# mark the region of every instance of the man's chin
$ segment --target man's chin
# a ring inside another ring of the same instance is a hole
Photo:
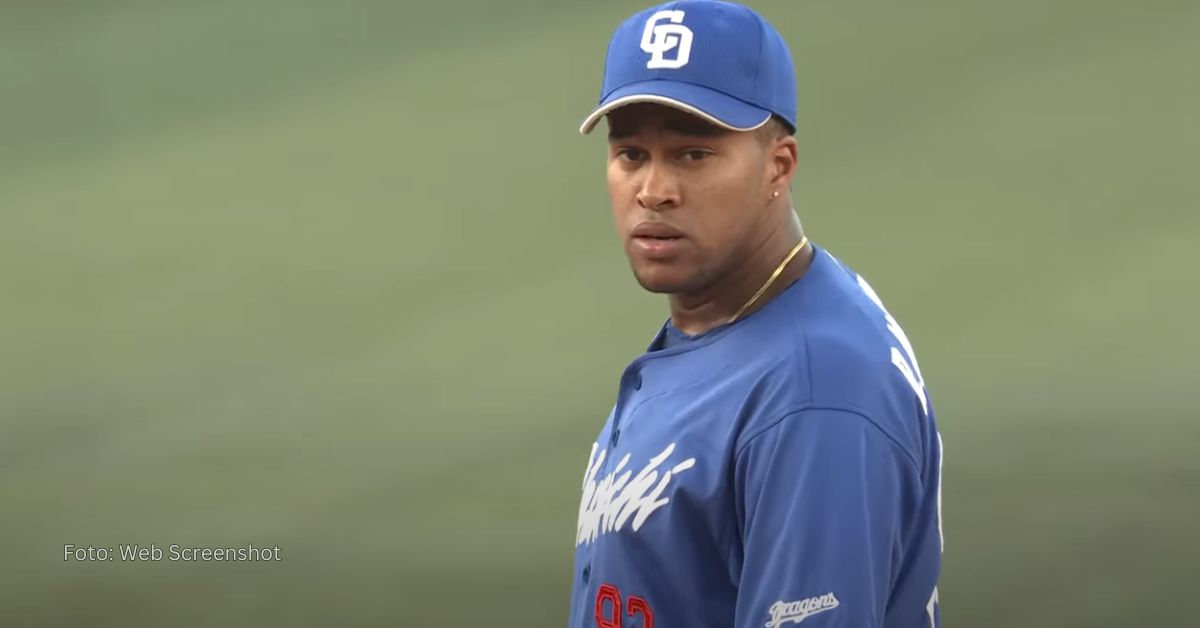
[[[690,277],[683,277],[668,273],[653,271],[641,271],[634,269],[633,273],[636,280],[643,289],[649,292],[659,294],[668,294],[689,292],[693,287],[693,281],[689,281]]]

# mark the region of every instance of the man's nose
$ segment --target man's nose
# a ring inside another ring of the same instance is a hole
[[[679,186],[675,175],[668,168],[652,162],[646,166],[641,184],[637,196],[637,202],[643,208],[653,210],[660,210],[680,205]]]

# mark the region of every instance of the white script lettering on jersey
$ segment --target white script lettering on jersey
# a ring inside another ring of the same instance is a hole
[[[792,602],[777,601],[770,608],[771,620],[766,624],[766,628],[776,628],[786,623],[798,624],[815,614],[837,608],[840,603],[833,593],[829,592],[823,595]]]
[[[914,350],[906,335],[892,315],[887,311],[878,295],[862,276],[858,276],[858,282],[861,288],[866,294],[880,309],[884,313],[887,328],[897,340],[903,349],[892,348],[892,363],[899,370],[916,394],[924,412],[928,414],[928,403],[924,381],[917,363]]]
[[[607,449],[598,453],[599,445],[593,444],[583,484],[578,521],[576,546],[591,542],[601,535],[622,530],[627,522],[636,533],[653,513],[669,503],[669,497],[663,497],[673,477],[695,466],[695,457],[683,460],[660,474],[659,467],[675,451],[675,443],[671,443],[635,474],[626,468],[630,460],[630,454],[626,454],[612,471],[603,478],[596,478],[607,455]]]

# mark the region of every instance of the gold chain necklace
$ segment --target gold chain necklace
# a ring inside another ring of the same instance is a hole
[[[778,278],[786,267],[803,248],[808,244],[808,240],[807,236],[803,236],[800,242],[796,245],[776,268],[769,278],[755,294],[732,316],[726,324],[731,324],[740,318],[768,289]]]

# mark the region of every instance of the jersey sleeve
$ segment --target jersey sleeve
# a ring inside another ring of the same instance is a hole
[[[900,570],[904,519],[920,492],[920,474],[914,462],[899,445],[863,415],[843,410],[809,409],[789,415],[752,437],[739,448],[735,462],[738,520],[742,539],[735,628],[772,628],[795,625],[802,621],[805,628],[875,628],[881,626],[892,586]]]

